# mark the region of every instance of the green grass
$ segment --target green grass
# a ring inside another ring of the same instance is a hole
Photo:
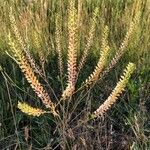
[[[10,6],[13,8],[19,29],[37,63],[41,65],[32,34],[37,26],[40,32],[41,40],[41,48],[46,60],[45,65],[45,71],[49,82],[59,98],[61,95],[61,87],[66,86],[67,66],[67,14],[66,10],[68,4],[67,0],[62,1],[58,0],[48,1],[48,10],[42,14],[41,9],[43,5],[40,1],[31,2],[32,6],[26,1],[18,1],[12,2],[7,0],[0,2],[0,22],[1,26],[0,31],[0,149],[30,149],[31,146],[33,150],[40,149],[62,149],[63,138],[58,129],[55,132],[55,127],[59,127],[52,115],[47,114],[40,117],[31,117],[24,114],[17,108],[17,103],[19,99],[39,108],[44,108],[36,95],[26,80],[23,74],[16,63],[9,55],[12,55],[9,46],[7,37],[10,28],[9,13]],[[141,6],[141,15],[140,20],[132,37],[127,47],[127,51],[112,70],[89,91],[80,91],[73,97],[73,101],[79,100],[80,104],[73,113],[72,120],[68,125],[66,133],[68,135],[66,147],[72,149],[77,146],[77,149],[124,149],[128,147],[134,150],[146,150],[150,149],[150,119],[149,115],[150,111],[150,38],[150,10],[148,6],[150,5],[149,0],[143,0]],[[92,13],[98,5],[100,9],[97,19],[94,40],[87,61],[79,77],[77,87],[80,87],[82,82],[92,71],[99,57],[101,44],[101,39],[104,23],[108,25],[110,31],[108,39],[111,50],[108,60],[111,60],[114,54],[118,49],[127,31],[135,9],[136,0],[129,0],[123,1],[119,0],[107,1],[103,0],[101,1],[83,0],[83,7],[82,16],[83,21],[79,33],[80,45],[78,63],[86,42],[87,34],[89,30]],[[132,62],[136,64],[136,70],[129,82],[126,89],[112,109],[108,111],[103,120],[90,121],[87,123],[83,123],[81,127],[77,128],[77,119],[79,124],[83,121],[82,116],[86,116],[89,112],[93,112],[109,95],[118,81],[122,71],[128,62]],[[62,25],[63,29],[62,46],[64,57],[64,64],[65,72],[62,79],[60,79],[57,62],[58,58],[56,51],[55,32],[55,21],[56,13],[62,13]],[[24,14],[28,16],[31,11],[33,15],[30,19],[32,24],[26,30],[25,25],[20,23],[20,16]],[[44,20],[40,21],[36,17],[37,12],[43,15],[47,14],[47,18],[41,17]],[[47,87],[44,81],[41,81],[44,86]],[[50,95],[54,98],[53,94],[49,91]],[[72,103],[70,111],[74,108]]]

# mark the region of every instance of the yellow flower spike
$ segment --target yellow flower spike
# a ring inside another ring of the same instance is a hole
[[[135,16],[131,22],[124,38],[120,46],[118,51],[117,51],[115,55],[110,62],[106,70],[104,71],[102,76],[106,75],[117,63],[123,55],[128,49],[129,48],[127,48],[130,42],[130,41],[132,38],[133,33],[136,31],[137,25],[140,19],[141,13],[140,11],[136,13]]]
[[[24,53],[24,55],[25,55],[33,70],[35,72],[40,75],[42,75],[41,69],[40,68],[35,62],[28,50],[27,45],[26,46],[25,42],[18,29],[15,17],[13,14],[12,8],[10,8],[9,16],[11,29],[13,34],[14,34],[15,44],[17,43],[19,48],[21,48]]]
[[[69,2],[68,17],[68,64],[67,62],[68,68],[67,66],[68,76],[67,86],[66,88],[63,92],[62,97],[63,100],[65,100],[70,97],[71,97],[74,91],[75,87],[76,80],[77,74],[77,47],[78,45],[77,30],[78,32],[77,27],[78,27],[77,24],[77,11],[75,7],[75,2],[74,0],[70,0]]]
[[[79,73],[83,67],[86,61],[87,57],[89,53],[89,50],[93,43],[94,33],[95,33],[96,25],[97,20],[96,19],[98,15],[99,10],[98,7],[94,10],[93,15],[91,22],[91,28],[90,29],[87,38],[88,36],[87,41],[87,43],[84,50],[83,54],[79,63],[78,70],[78,75]]]
[[[77,51],[77,21],[76,23],[77,19],[77,16],[75,6],[75,1],[73,0],[70,1],[70,6],[68,12],[68,34],[69,38],[68,51],[68,82],[69,86],[71,83],[74,87],[76,76],[76,67]]]
[[[28,115],[36,117],[37,116],[38,117],[43,114],[48,113],[49,113],[49,112],[42,110],[41,109],[32,107],[25,103],[19,102],[18,103],[18,108],[24,113]]]
[[[108,43],[107,36],[108,38],[108,26],[105,26],[103,34],[102,43],[102,50],[101,55],[97,64],[97,65],[94,70],[86,80],[85,83],[88,87],[89,86],[94,82],[96,82],[99,78],[100,74],[104,68],[104,67],[106,63],[109,52],[109,48],[110,50]]]
[[[96,117],[103,116],[106,111],[111,108],[111,107],[116,101],[125,88],[131,75],[135,69],[135,64],[131,63],[130,62],[124,71],[123,76],[121,76],[121,77],[115,88],[110,95],[100,107],[95,111],[94,111],[93,115]]]
[[[50,110],[56,114],[55,109],[55,104],[52,102],[50,97],[42,85],[39,81],[33,70],[30,65],[27,59],[25,53],[24,55],[24,51],[21,51],[19,48],[19,47],[11,37],[12,36],[8,36],[9,42],[10,47],[12,51],[13,52],[16,59],[22,72],[23,72],[25,77],[30,84],[30,85],[37,95],[42,101],[46,108],[50,108]]]

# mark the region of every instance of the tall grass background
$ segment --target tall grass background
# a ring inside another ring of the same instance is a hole
[[[37,1],[27,0],[21,1],[1,0],[0,3],[0,80],[0,149],[60,149],[65,147],[72,149],[123,149],[146,150],[150,149],[150,119],[149,115],[150,109],[150,24],[150,0],[144,0],[140,2],[137,0],[128,0],[124,1],[118,0],[99,1],[85,0],[77,1],[76,6],[81,16],[76,24],[79,26],[78,41],[79,39],[77,55],[78,53],[77,63],[79,63],[83,53],[91,22],[92,14],[97,6],[99,9],[96,19],[96,25],[92,43],[86,63],[78,77],[77,87],[80,87],[82,82],[87,78],[92,71],[99,58],[102,34],[105,24],[109,27],[109,32],[108,38],[110,50],[108,61],[112,59],[113,56],[118,49],[127,31],[135,13],[140,13],[140,19],[135,26],[135,30],[127,46],[125,54],[121,58],[113,69],[90,90],[86,93],[87,97],[85,98],[82,92],[73,99],[79,98],[81,105],[77,109],[67,130],[69,136],[67,144],[64,147],[61,134],[55,130],[56,125],[52,115],[46,114],[39,117],[33,117],[23,114],[17,107],[18,100],[22,100],[39,108],[43,107],[41,103],[27,82],[16,63],[12,58],[8,42],[8,38],[10,27],[10,21],[9,16],[10,8],[12,8],[17,24],[19,30],[22,36],[37,64],[41,67],[56,95],[61,96],[62,89],[64,89],[67,76],[67,46],[68,42],[67,35],[67,14],[66,10],[68,6],[68,1],[57,0]],[[136,70],[127,86],[126,91],[122,94],[117,103],[105,116],[102,120],[96,120],[89,123],[83,123],[82,128],[77,128],[74,121],[80,113],[85,114],[95,110],[103,100],[107,98],[113,89],[118,80],[120,73],[129,61],[136,64]],[[63,51],[63,62],[64,72],[60,75],[58,60],[58,45],[55,32],[56,27],[55,23],[57,16],[61,16],[59,24],[60,28],[63,28],[60,47]],[[47,88],[49,86],[42,81],[43,86]],[[86,109],[82,107],[86,104]],[[50,95],[55,96],[49,91]],[[80,12],[80,6],[83,10]],[[72,127],[76,129],[74,131]]]

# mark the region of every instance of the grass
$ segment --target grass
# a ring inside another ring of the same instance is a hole
[[[86,149],[121,149],[146,150],[150,149],[150,132],[149,115],[150,109],[149,105],[150,95],[150,55],[149,51],[150,47],[150,16],[149,1],[147,0],[140,2],[137,0],[117,1],[95,1],[87,0],[76,1],[77,16],[77,22],[70,22],[70,34],[68,31],[68,1],[55,0],[51,1],[7,1],[0,2],[0,22],[1,26],[0,31],[0,109],[0,149],[36,149]],[[11,32],[11,38],[14,42],[17,49],[23,50],[19,44],[18,39],[10,21],[9,13],[11,9],[16,21],[16,25],[23,40],[31,55],[35,60],[36,64],[41,69],[42,75],[31,66],[32,69],[36,72],[35,75],[50,97],[57,105],[57,109],[61,110],[60,119],[48,113],[38,117],[29,116],[20,111],[17,107],[18,101],[22,101],[34,107],[49,111],[43,104],[39,97],[39,93],[32,81],[29,85],[28,81],[30,75],[25,71],[22,72],[15,60],[23,61],[15,57],[10,46],[8,36]],[[119,80],[122,71],[129,62],[133,62],[136,66],[136,70],[127,84],[125,91],[118,99],[118,102],[108,111],[104,114],[102,118],[93,119],[91,114],[99,107],[110,94]],[[90,88],[82,88],[83,83],[93,71],[99,60],[100,55],[109,44],[110,51],[104,64],[105,68],[102,73],[104,77],[96,80],[96,84],[90,86]],[[124,53],[116,63],[113,68],[109,67],[109,63],[114,57],[117,52],[122,51],[119,48],[125,37],[130,30],[129,26],[137,13],[141,14],[138,21],[135,21],[133,28],[134,32],[128,41],[124,43],[125,47]],[[78,79],[75,85],[76,70],[74,68],[68,69],[68,66],[79,65],[87,43],[91,41],[86,62],[78,75]],[[71,92],[69,96],[70,101],[67,100],[59,102],[66,87],[71,85],[75,86],[76,90]],[[70,40],[73,44],[69,46],[75,49],[68,55],[68,47],[69,43],[68,36],[73,36]],[[109,30],[108,36],[104,39],[104,28],[106,24]],[[68,65],[68,57],[73,58],[77,49],[77,57]],[[94,20],[92,17],[96,7],[100,8],[96,15]],[[76,37],[78,42],[71,41],[75,36],[71,33],[79,35]],[[80,28],[76,31],[76,24]],[[68,72],[75,75],[68,76]],[[60,63],[64,67],[60,69]],[[55,32],[58,28],[57,36]],[[75,13],[71,10],[70,14]]]

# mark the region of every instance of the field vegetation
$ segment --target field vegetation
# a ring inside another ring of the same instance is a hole
[[[0,3],[0,100],[0,150],[106,150],[150,150],[150,61],[150,0],[79,0],[1,0]]]

